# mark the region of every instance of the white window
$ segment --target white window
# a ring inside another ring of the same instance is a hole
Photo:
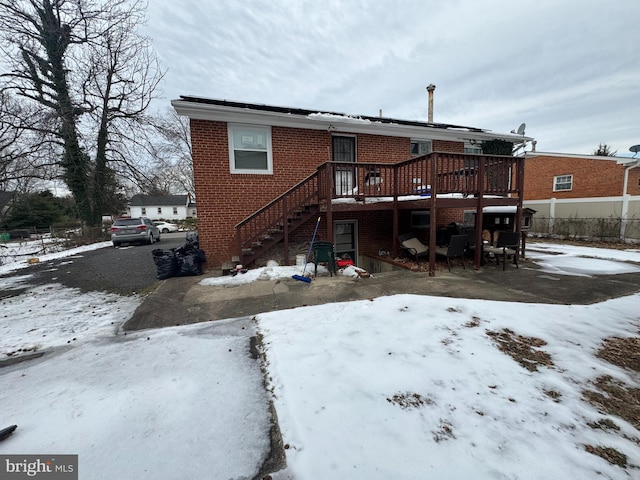
[[[268,126],[254,126],[250,125],[228,124],[230,167],[231,173],[254,174],[272,174],[273,170],[272,163],[271,134],[271,128]]]
[[[554,182],[553,191],[568,191],[572,190],[572,183],[573,175],[561,175],[554,177]]]
[[[432,152],[432,142],[429,140],[411,140],[411,156],[417,156],[424,155]]]
[[[481,154],[483,153],[482,148],[483,147],[475,142],[471,143],[466,142],[464,146],[464,153],[473,154]]]

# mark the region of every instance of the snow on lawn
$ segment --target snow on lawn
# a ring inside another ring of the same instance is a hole
[[[298,480],[322,478],[358,479],[419,478],[475,479],[606,478],[634,478],[640,466],[639,432],[620,418],[603,415],[583,400],[582,394],[598,376],[608,375],[639,388],[637,375],[607,363],[593,356],[604,338],[611,336],[628,337],[637,335],[640,324],[637,314],[640,294],[588,306],[518,304],[517,309],[503,302],[402,295],[371,300],[301,308],[289,313],[275,312],[258,315],[257,321],[264,338],[269,373],[281,430],[287,448],[288,475]],[[537,371],[530,371],[499,350],[490,332],[499,333],[508,328],[517,335],[542,339],[546,343],[535,349],[550,355],[552,366],[537,365]],[[612,447],[628,456],[629,468],[625,470],[585,451],[586,445]],[[586,425],[608,417],[620,427],[620,432],[596,430]]]
[[[2,369],[0,397],[2,427],[17,423],[18,428],[11,437],[0,443],[0,454],[79,454],[79,479],[159,479],[251,478],[258,470],[269,448],[269,424],[268,403],[259,366],[249,355],[247,337],[233,332],[236,325],[218,322],[134,333],[111,338],[100,338],[74,346],[50,356]]]
[[[23,290],[19,295],[5,297],[0,300],[0,360],[10,356],[37,351],[90,339],[99,336],[112,336],[124,322],[130,318],[143,299],[138,296],[124,296],[103,292],[93,292],[83,293],[77,289],[65,287],[59,284],[51,284],[33,287],[28,285],[29,275],[14,277],[0,278],[0,291]]]
[[[558,244],[546,243],[532,243],[527,245],[527,257],[532,260],[541,267],[541,271],[555,274],[581,276],[606,275],[639,272],[640,267],[627,262],[640,262],[640,249],[630,249],[620,250]]]
[[[526,249],[528,254],[532,251],[543,252],[566,255],[574,257],[580,257],[631,262],[640,262],[640,249],[636,248],[622,249],[624,250],[571,245],[567,244],[563,244],[540,242],[527,243]]]
[[[33,258],[37,258],[39,262],[43,262],[65,257],[69,257],[84,252],[113,246],[111,242],[101,242],[69,249],[65,249],[64,244],[54,239],[44,238],[45,239],[14,242],[0,243],[0,276],[22,268],[29,267],[28,259]]]

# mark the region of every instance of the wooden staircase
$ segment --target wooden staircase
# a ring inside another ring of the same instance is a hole
[[[311,175],[241,222],[236,225],[236,231],[238,251],[242,253],[240,263],[246,266],[250,265],[259,257],[281,242],[285,243],[286,260],[288,256],[288,235],[312,218],[317,216],[320,211],[318,193],[318,171]]]

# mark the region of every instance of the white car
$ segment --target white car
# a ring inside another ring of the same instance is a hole
[[[164,233],[177,232],[179,229],[178,225],[175,224],[162,221],[158,221],[153,223],[157,226],[161,233]]]

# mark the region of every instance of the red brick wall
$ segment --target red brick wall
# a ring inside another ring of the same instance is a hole
[[[630,170],[628,180],[628,184],[627,193],[631,195],[640,195],[640,166]]]
[[[622,193],[625,166],[616,164],[615,160],[603,160],[579,158],[546,156],[536,156],[525,159],[525,175],[524,200],[532,200],[552,198],[572,198],[618,196]],[[571,191],[553,191],[554,177],[560,175],[573,175],[573,185]],[[630,187],[628,193],[637,195],[640,191],[636,179],[634,192]],[[631,180],[628,186],[632,187]]]
[[[464,209],[460,208],[456,209],[450,208],[443,208],[438,210],[438,217],[436,223],[437,226],[446,226],[453,222],[458,223],[462,223],[464,218]]]
[[[366,211],[364,212],[337,212],[333,214],[333,221],[346,220],[356,220],[358,223],[358,244],[359,254],[363,255],[377,255],[381,248],[388,251],[392,248],[393,236],[393,211]],[[309,222],[296,230],[290,237],[290,241],[301,242],[309,241],[312,237],[315,226],[315,222]],[[317,232],[316,241],[328,241],[333,242],[333,238],[329,239],[327,235],[326,215],[322,213],[320,225]]]
[[[434,140],[432,146],[434,152],[462,153],[464,153],[464,144],[459,142],[448,141],[440,140]]]
[[[279,127],[272,127],[273,175],[230,174],[227,123],[191,119],[192,152],[198,213],[198,227],[201,247],[207,255],[207,268],[218,267],[238,254],[235,235],[235,225],[254,212],[314,172],[317,166],[331,159],[331,132]],[[356,141],[357,162],[377,162],[396,163],[410,158],[410,138],[403,138],[358,134]],[[296,234],[310,234],[305,230],[298,230]],[[322,238],[322,226],[318,238]]]

